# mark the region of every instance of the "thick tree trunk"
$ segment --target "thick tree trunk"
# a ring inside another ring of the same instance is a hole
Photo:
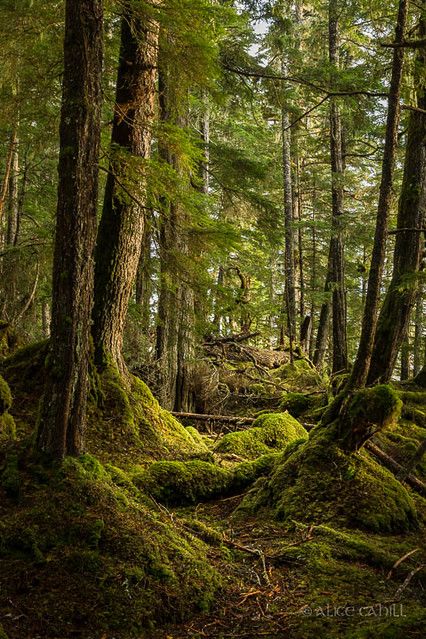
[[[347,369],[348,362],[347,355],[346,306],[346,299],[344,265],[344,247],[342,221],[343,212],[343,188],[344,168],[342,130],[341,119],[337,98],[331,98],[329,119],[330,123],[330,153],[332,177],[332,235],[330,249],[331,256],[332,284],[333,361],[332,372],[336,373]],[[329,59],[333,74],[337,70],[339,63],[338,48],[339,44],[338,27],[338,4],[336,0],[330,0],[329,7]]]
[[[66,0],[63,89],[60,134],[59,180],[53,277],[52,321],[50,347],[46,368],[47,378],[41,409],[36,444],[38,450],[58,459],[67,454],[74,455],[81,453],[83,446],[83,436],[86,419],[86,404],[88,385],[89,340],[93,285],[93,254],[96,232],[96,210],[98,190],[98,168],[100,133],[102,48],[102,4],[100,0]]]
[[[398,210],[397,229],[411,229],[397,231],[395,244],[392,279],[383,304],[378,321],[368,378],[368,383],[390,380],[397,356],[407,332],[410,315],[418,295],[418,274],[421,263],[423,243],[423,235],[421,231],[424,225],[426,206],[426,93],[424,83],[424,71],[426,59],[424,49],[420,49],[417,60],[420,71],[417,87],[417,99],[419,110],[410,111],[403,181]],[[421,19],[421,37],[425,35],[425,21]]]
[[[112,131],[109,172],[107,179],[102,216],[99,227],[96,250],[94,323],[93,332],[95,348],[95,362],[101,367],[111,363],[117,366],[123,373],[126,369],[122,356],[123,334],[130,296],[132,292],[138,266],[144,232],[146,193],[143,160],[149,158],[151,150],[152,126],[155,115],[157,51],[158,47],[158,28],[155,22],[146,19],[135,5],[133,9],[129,5],[122,19],[120,56],[117,80],[116,101]]]
[[[355,388],[363,386],[367,380],[370,367],[377,324],[381,284],[385,258],[388,222],[392,199],[393,172],[397,146],[397,140],[400,110],[400,97],[404,55],[404,47],[397,47],[393,49],[392,75],[388,103],[388,110],[384,153],[375,233],[362,326],[360,341],[356,358],[348,384],[348,388]],[[408,8],[408,0],[400,0],[396,27],[395,42],[399,43],[403,41],[406,27]]]

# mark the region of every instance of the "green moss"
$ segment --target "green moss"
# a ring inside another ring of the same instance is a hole
[[[390,385],[379,385],[371,388],[366,388],[359,390],[345,400],[336,423],[338,432],[336,439],[341,447],[348,451],[358,450],[366,440],[376,433],[391,425],[395,425],[401,413],[402,403],[396,391]]]
[[[277,449],[284,449],[287,444],[296,439],[303,437],[307,438],[307,432],[300,423],[287,413],[265,413],[257,417],[253,424],[253,427],[245,430],[226,434],[218,443],[214,448],[215,453],[228,454],[232,454],[247,459],[254,459],[259,456],[270,453]]]
[[[12,395],[9,386],[2,376],[0,376],[0,415],[2,415],[10,409],[12,405]]]
[[[205,440],[198,430],[194,427],[190,426],[186,426],[186,430],[192,437],[197,444],[203,449],[205,448],[206,444]]]
[[[146,468],[135,468],[131,474],[134,484],[142,491],[147,493],[159,501],[168,504],[175,505],[190,504],[215,498],[243,490],[252,483],[260,476],[270,472],[277,457],[276,453],[263,456],[252,462],[245,462],[228,469],[211,463],[200,460],[181,461],[160,461],[152,463]]]
[[[6,633],[3,628],[2,624],[0,624],[0,639],[9,639],[8,635]]]
[[[266,499],[273,505],[276,517],[280,519],[292,519],[315,522],[335,521],[343,526],[363,528],[374,531],[403,531],[415,526],[417,521],[415,504],[407,491],[393,476],[365,454],[346,454],[339,447],[319,438],[315,438],[296,450],[282,465],[278,465],[267,487]]]
[[[306,360],[302,359],[298,360],[295,360],[293,364],[289,363],[284,365],[273,371],[274,376],[279,380],[285,382],[285,386],[289,391],[296,392],[310,389],[323,388],[325,380],[321,377],[316,369]]]
[[[16,439],[16,427],[15,422],[13,418],[10,414],[6,413],[0,416],[0,441],[12,440]]]
[[[307,412],[323,406],[327,401],[325,394],[308,395],[301,393],[285,393],[280,402],[280,409],[288,411],[292,416],[297,417]]]
[[[215,546],[220,546],[223,541],[223,535],[219,531],[212,527],[207,525],[203,522],[197,519],[190,517],[183,520],[185,526],[198,537],[210,545]]]
[[[97,406],[90,405],[89,427],[87,431],[87,444],[89,449],[102,459],[121,464],[137,463],[148,459],[201,457],[209,455],[209,449],[201,437],[196,437],[168,412],[162,409],[145,383],[132,375],[124,380],[116,369],[108,367],[99,375],[96,395],[101,403]]]
[[[63,634],[68,636],[68,628],[84,627],[86,636],[100,636],[106,631],[129,637],[140,637],[159,620],[180,621],[189,615],[210,606],[221,580],[207,559],[207,546],[189,531],[176,527],[160,509],[147,507],[148,500],[135,499],[134,493],[111,481],[111,468],[105,468],[93,457],[84,455],[81,459],[66,460],[59,469],[50,468],[48,480],[39,483],[30,466],[19,469],[25,476],[21,486],[21,499],[15,507],[4,510],[0,522],[0,554],[2,561],[0,588],[5,601],[12,600],[16,606],[26,610],[26,615],[19,620],[19,636],[56,636],[59,618]],[[37,585],[36,589],[21,588],[28,573]]]
[[[146,470],[134,473],[132,479],[138,487],[162,502],[178,504],[191,503],[216,496],[226,492],[232,478],[232,471],[204,461],[193,460],[188,462],[168,461],[153,462]]]

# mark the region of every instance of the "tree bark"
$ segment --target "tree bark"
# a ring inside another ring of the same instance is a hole
[[[332,306],[331,308],[331,298],[322,303],[321,307],[314,353],[313,360],[314,365],[318,368],[322,367],[327,346]],[[324,288],[325,295],[330,296],[332,279],[332,247],[330,243],[326,280]]]
[[[420,370],[423,362],[422,351],[424,347],[423,332],[423,287],[420,285],[416,303],[415,318],[415,327],[414,344],[413,348],[414,352],[413,363],[413,376],[416,377]]]
[[[382,165],[382,172],[374,241],[360,340],[357,355],[347,387],[354,388],[363,386],[367,380],[369,372],[377,324],[381,284],[385,258],[388,222],[392,199],[393,172],[395,161],[400,110],[400,97],[404,55],[404,47],[396,47],[393,51],[392,74],[388,102],[388,109],[384,153]],[[403,42],[406,27],[408,8],[408,0],[400,0],[399,5],[395,37],[395,43]]]
[[[60,459],[66,455],[76,455],[82,453],[87,401],[90,322],[93,287],[93,255],[96,233],[96,213],[98,189],[98,167],[100,135],[102,50],[102,4],[100,0],[67,0],[65,20],[64,67],[60,136],[59,178],[53,277],[52,326],[49,355],[46,368],[47,380],[41,406],[36,448],[53,458]]]
[[[116,93],[116,102],[112,129],[110,159],[102,216],[99,227],[96,249],[94,323],[93,330],[96,364],[100,367],[110,364],[116,365],[123,374],[126,370],[122,354],[123,334],[130,296],[132,292],[140,255],[145,223],[146,185],[143,160],[149,158],[151,150],[152,126],[155,114],[157,51],[158,45],[158,25],[140,14],[137,7],[126,3],[121,28],[121,42]]]
[[[387,381],[391,378],[398,352],[407,333],[410,315],[418,295],[418,274],[421,263],[423,243],[422,233],[411,230],[396,233],[392,279],[381,309],[378,321],[368,378],[368,383],[374,383],[378,381]],[[404,171],[397,221],[397,229],[423,229],[426,207],[426,93],[424,83],[424,71],[426,59],[424,49],[419,49],[417,64],[421,74],[417,79],[417,101],[419,110],[410,111]],[[426,30],[424,17],[420,20],[422,36]]]
[[[333,336],[333,363],[332,368],[333,374],[346,369],[348,365],[347,352],[346,301],[344,261],[344,246],[342,222],[343,211],[343,184],[344,172],[342,126],[337,98],[330,98],[330,111],[329,115],[330,127],[330,153],[332,177],[332,234],[330,247],[332,276],[332,314]],[[338,68],[339,63],[338,4],[337,0],[330,0],[329,7],[329,59],[333,75]]]
[[[287,329],[290,342],[290,355],[292,360],[294,342],[296,331],[296,294],[295,279],[294,256],[293,202],[292,176],[291,165],[291,135],[289,127],[289,118],[288,113],[283,107],[282,112],[282,145],[283,167],[284,207],[285,249],[285,254],[284,258],[285,264],[285,290],[284,294],[287,319]]]

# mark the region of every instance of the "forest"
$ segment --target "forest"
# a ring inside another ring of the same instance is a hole
[[[0,0],[0,639],[424,639],[426,629],[426,0]]]

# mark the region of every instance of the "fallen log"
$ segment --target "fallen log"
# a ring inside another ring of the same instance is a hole
[[[384,464],[383,465],[393,472],[397,477],[404,470],[402,466],[376,445],[370,441],[365,444],[365,448]],[[402,480],[405,482],[417,492],[426,497],[426,484],[414,476],[409,474]]]
[[[252,333],[242,333],[230,336],[223,337],[219,337],[215,338],[212,336],[204,342],[203,346],[213,346],[223,344],[237,343],[251,339],[260,335],[260,332],[254,332]]]
[[[175,417],[203,421],[212,421],[224,423],[235,424],[250,424],[254,422],[256,418],[233,416],[219,415],[201,414],[197,413],[175,412],[170,413]]]

